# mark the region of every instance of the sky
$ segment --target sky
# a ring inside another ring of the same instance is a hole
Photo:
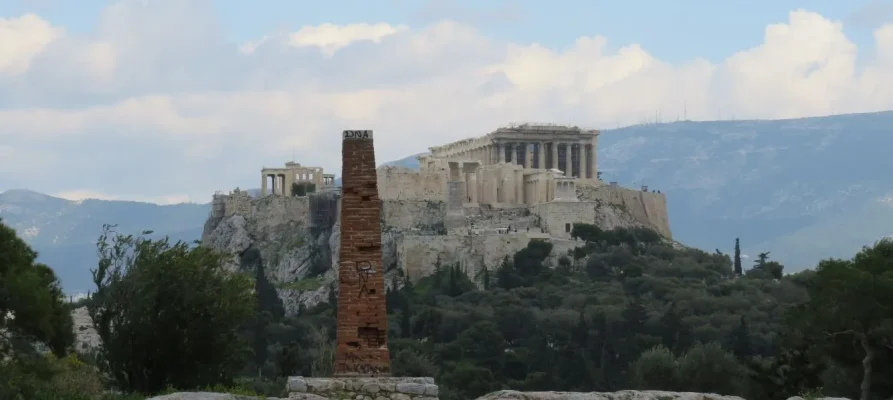
[[[260,167],[278,166],[292,160],[340,174],[340,132],[345,129],[375,129],[376,158],[381,163],[426,151],[428,147],[482,134],[513,122],[550,122],[605,129],[683,115],[692,120],[788,118],[893,109],[893,1],[789,0],[585,0],[334,0],[326,2],[298,0],[4,0],[0,2],[0,191],[24,188],[75,200],[86,198],[137,200],[159,203],[208,202],[215,191],[260,187]]]

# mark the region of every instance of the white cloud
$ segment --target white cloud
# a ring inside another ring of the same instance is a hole
[[[303,27],[296,32],[289,35],[289,44],[296,47],[307,46],[313,46],[321,48],[326,55],[331,56],[338,50],[358,41],[371,41],[379,44],[383,38],[409,29],[405,26],[394,26],[384,23],[369,24],[365,23],[342,26],[326,23],[318,26],[311,26]]]
[[[32,14],[0,20],[0,74],[16,74],[14,80],[0,80],[0,154],[15,154],[20,172],[0,168],[0,183],[46,191],[61,187],[80,187],[107,193],[142,193],[148,197],[183,192],[196,201],[206,201],[215,189],[258,186],[260,166],[279,164],[297,154],[297,161],[339,173],[339,132],[343,129],[375,129],[379,162],[424,151],[427,146],[484,133],[511,121],[548,121],[606,128],[684,112],[691,119],[715,119],[719,114],[741,118],[778,118],[888,109],[893,107],[893,24],[876,30],[876,49],[859,49],[842,33],[841,24],[807,11],[793,11],[786,22],[767,26],[761,46],[742,50],[718,64],[700,58],[677,64],[663,62],[635,43],[623,44],[613,52],[596,30],[561,52],[531,43],[511,43],[488,38],[470,26],[446,20],[415,29],[381,23],[307,26],[292,33],[273,33],[248,44],[227,43],[206,2],[151,1],[145,4],[124,1],[112,5],[102,13],[96,35],[71,35]],[[857,65],[857,51],[870,54],[868,65]]]
[[[63,30],[55,27],[37,15],[29,13],[17,18],[0,18],[0,74],[17,75],[27,70],[33,57],[40,53],[51,43],[57,39],[63,34]]]

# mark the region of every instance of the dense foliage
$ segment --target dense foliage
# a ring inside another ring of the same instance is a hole
[[[52,269],[44,265],[35,262],[37,254],[8,227],[0,219],[0,399],[30,399],[47,395],[56,389],[44,384],[52,376],[53,367],[41,353],[45,349],[58,356],[65,355],[71,348],[74,341],[73,324],[58,281]]]
[[[241,367],[247,347],[238,333],[254,312],[255,297],[252,289],[253,283],[248,277],[223,272],[221,255],[202,247],[192,247],[182,242],[172,244],[166,239],[155,241],[140,237],[117,235],[110,226],[106,226],[98,242],[99,264],[93,275],[97,288],[88,306],[88,310],[102,342],[98,365],[120,389],[143,393],[156,393],[168,386],[197,388],[223,382],[230,382]]]
[[[601,230],[592,225],[576,224],[572,233],[579,245],[566,256],[552,259],[550,242],[535,241],[497,266],[472,274],[454,265],[436,265],[434,274],[414,283],[393,270],[387,296],[393,374],[437,377],[443,399],[470,399],[498,389],[584,391],[612,391],[622,389],[656,389],[734,394],[753,399],[783,399],[797,395],[831,395],[865,399],[887,399],[893,392],[893,244],[884,239],[848,260],[825,260],[814,270],[783,276],[783,266],[762,252],[747,269],[738,250],[733,256],[684,248],[646,229]],[[158,392],[167,387],[187,390],[202,386],[244,384],[243,390],[282,397],[284,376],[326,376],[332,373],[336,297],[289,317],[252,251],[241,255],[243,264],[252,266],[253,283],[244,276],[221,273],[219,256],[202,248],[138,238],[103,235],[99,246],[103,261],[94,275],[99,289],[89,305],[106,345],[96,359],[108,381],[128,390]]]

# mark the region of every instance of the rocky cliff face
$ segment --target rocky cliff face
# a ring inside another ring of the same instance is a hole
[[[202,237],[202,244],[230,254],[227,266],[229,270],[254,275],[261,273],[274,285],[287,312],[295,312],[301,304],[312,306],[327,298],[329,288],[327,284],[334,280],[333,262],[337,262],[338,246],[338,225],[333,222],[338,198],[331,194],[322,194],[312,197],[297,197],[269,196],[258,199],[252,199],[246,195],[235,194],[227,208],[213,210],[205,225]]]
[[[529,207],[465,207],[460,213],[448,213],[445,202],[425,200],[383,200],[381,217],[383,265],[388,283],[399,270],[414,281],[430,275],[439,261],[442,265],[457,265],[473,280],[479,280],[482,270],[497,268],[506,256],[510,257],[523,248],[533,239],[550,241],[553,245],[552,264],[578,245],[570,236],[571,225],[582,222],[595,224],[607,230],[616,227],[647,226],[670,238],[664,195],[603,185],[597,188],[581,188],[579,195],[581,202],[552,202]],[[339,251],[340,227],[338,220],[340,209],[338,192],[319,193],[304,197],[270,196],[252,199],[246,192],[237,191],[227,195],[215,195],[210,216],[205,225],[201,243],[231,255],[227,264],[229,270],[255,275],[261,273],[275,287],[287,314],[294,314],[302,305],[310,307],[328,298],[331,283],[335,281]]]

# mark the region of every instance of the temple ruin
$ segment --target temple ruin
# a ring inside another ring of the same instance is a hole
[[[379,175],[380,184],[384,186],[387,199],[407,199],[446,200],[450,211],[457,212],[464,207],[486,205],[498,207],[527,206],[556,201],[576,201],[576,185],[581,182],[599,185],[596,163],[597,130],[586,130],[576,127],[542,124],[523,124],[500,128],[482,137],[472,138],[430,148],[430,154],[419,157],[420,169],[416,174],[406,172],[390,171]]]
[[[587,180],[595,180],[597,176],[596,166],[597,130],[585,130],[575,126],[564,126],[552,124],[534,124],[526,123],[502,127],[493,132],[481,137],[468,139],[430,148],[431,157],[438,158],[475,161],[483,165],[494,165],[504,163],[518,165],[526,169],[548,169],[560,171],[564,176]]]
[[[292,185],[296,183],[300,184],[305,183],[314,185],[317,191],[322,191],[328,187],[333,187],[335,182],[335,176],[332,174],[324,174],[322,167],[313,167],[303,166],[299,163],[293,161],[286,163],[284,168],[262,168],[261,173],[262,179],[260,196],[273,195],[290,195]]]

